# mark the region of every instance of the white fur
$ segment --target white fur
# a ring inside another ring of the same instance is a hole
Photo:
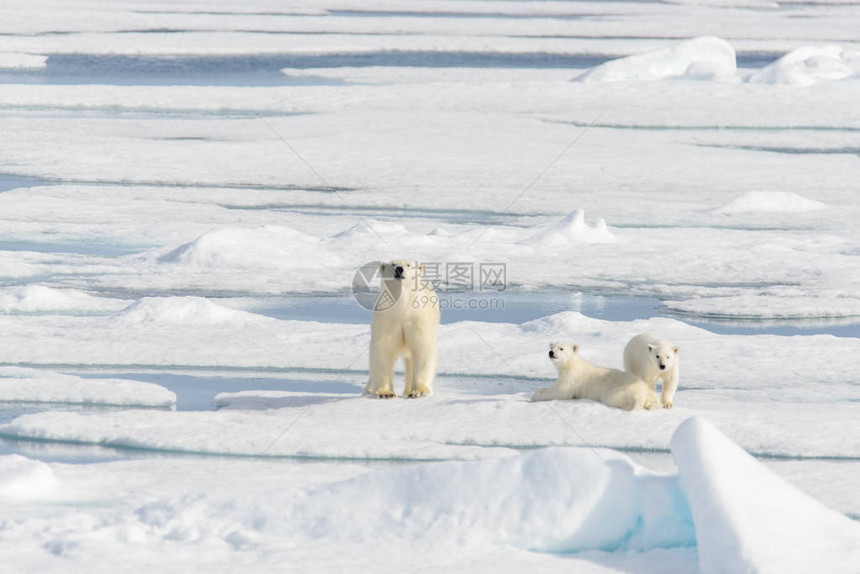
[[[540,389],[533,394],[531,401],[562,399],[589,399],[601,402],[609,406],[627,410],[651,409],[659,408],[659,402],[653,391],[639,378],[624,371],[596,366],[580,356],[578,352],[578,346],[570,343],[550,343],[550,357],[558,372],[558,377],[553,388]]]
[[[437,362],[436,333],[440,318],[439,301],[433,289],[422,280],[424,266],[403,259],[381,264],[382,288],[371,322],[370,365],[370,377],[363,393],[387,399],[395,396],[393,385],[395,363],[401,357],[404,361],[406,382],[404,396],[415,397],[432,395]],[[380,304],[393,294],[397,301],[390,307]],[[394,271],[397,266],[404,267],[403,279],[396,279]]]
[[[662,389],[661,398],[663,407],[670,408],[674,407],[673,399],[679,383],[679,347],[672,345],[669,341],[648,333],[643,333],[633,337],[626,346],[624,352],[624,366],[627,371],[643,379],[649,386],[652,391],[656,391],[657,380],[662,378]]]

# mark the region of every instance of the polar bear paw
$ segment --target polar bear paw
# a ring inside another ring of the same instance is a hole
[[[667,409],[671,409],[675,406],[672,400],[663,400],[662,405],[663,408]]]
[[[643,404],[643,409],[648,410],[656,410],[661,408],[660,403],[655,397],[648,396],[645,400]]]
[[[394,392],[390,390],[379,390],[374,393],[377,398],[386,399],[394,398],[396,396]]]
[[[410,392],[405,396],[408,398],[417,398],[425,396],[425,393],[421,391],[416,390]]]

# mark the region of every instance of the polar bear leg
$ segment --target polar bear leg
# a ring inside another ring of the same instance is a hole
[[[431,326],[424,325],[405,330],[405,338],[413,363],[413,377],[411,388],[405,395],[412,397],[429,396],[433,394],[433,383],[437,365],[436,328]]]
[[[572,399],[572,393],[563,393],[555,387],[549,388],[542,388],[536,391],[531,397],[531,401],[544,401],[566,399]]]
[[[365,394],[370,394],[382,398],[391,398],[395,396],[393,389],[394,367],[396,359],[394,352],[389,349],[384,348],[384,345],[376,344],[371,343],[370,372],[370,380],[365,390]]]
[[[434,344],[428,348],[424,349],[413,349],[414,369],[414,384],[408,396],[416,397],[423,396],[429,396],[433,394],[433,389],[432,387],[437,364],[437,351]]]
[[[414,374],[413,363],[413,362],[410,356],[404,357],[405,385],[405,386],[403,395],[408,397],[412,395],[413,391],[413,382]]]
[[[679,381],[677,366],[672,372],[663,379],[662,390],[662,404],[664,408],[673,408],[674,404],[673,402],[674,396],[678,386]]]
[[[646,410],[653,410],[661,408],[661,405],[656,394],[648,388],[645,398],[643,402],[642,408]]]

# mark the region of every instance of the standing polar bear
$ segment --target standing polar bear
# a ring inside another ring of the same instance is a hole
[[[659,407],[659,402],[654,392],[639,378],[624,371],[596,366],[578,355],[578,346],[570,343],[550,343],[549,357],[559,373],[554,387],[540,389],[533,394],[531,401],[562,399],[592,399],[613,407],[625,410],[654,409]]]
[[[416,397],[432,395],[437,362],[436,332],[440,319],[439,300],[431,286],[423,280],[424,266],[405,260],[395,260],[389,263],[381,263],[379,269],[381,277],[382,289],[374,306],[371,328],[369,379],[363,394],[384,398],[391,398],[395,396],[393,385],[395,363],[400,357],[404,360],[406,382],[403,396]]]
[[[679,347],[673,345],[668,341],[648,333],[644,333],[635,336],[631,339],[625,348],[623,357],[625,369],[634,375],[643,379],[648,385],[652,391],[656,391],[656,384],[658,379],[662,379],[662,405],[665,409],[674,407],[673,399],[679,383]]]

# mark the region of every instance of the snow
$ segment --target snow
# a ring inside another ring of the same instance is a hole
[[[46,67],[47,56],[37,55],[38,54],[15,53],[2,52],[0,55],[0,70],[7,69],[39,69]]]
[[[49,465],[42,462],[31,460],[19,455],[0,456],[0,499],[11,500],[22,500],[37,499],[48,494],[57,487],[57,480]]]
[[[135,325],[160,324],[185,326],[192,325],[224,325],[255,324],[262,321],[259,317],[251,314],[226,308],[201,297],[186,296],[167,298],[162,297],[144,298],[135,302],[125,309],[114,315],[113,319],[118,323]]]
[[[717,37],[699,37],[669,46],[610,61],[591,69],[577,78],[581,81],[610,81],[657,80],[669,78],[708,79],[732,79],[737,70],[735,49],[727,42]]]
[[[107,313],[118,308],[124,302],[111,299],[95,297],[83,291],[72,289],[59,289],[41,285],[28,285],[24,286],[0,288],[0,312],[9,314],[22,313],[55,313],[59,314],[68,313],[78,314],[93,313]]]
[[[768,84],[778,84],[794,86],[810,86],[822,81],[842,80],[860,75],[860,50],[843,48],[835,45],[807,46],[796,49],[785,55],[775,62],[752,74],[749,78],[749,82]]]
[[[817,570],[825,560],[829,572],[849,573],[855,571],[860,559],[860,525],[825,507],[762,466],[703,419],[691,418],[683,423],[673,437],[671,443],[679,471],[680,482],[686,492],[695,525],[700,570],[705,573],[754,571],[759,572],[803,573]]]
[[[767,213],[802,213],[824,209],[828,206],[822,202],[808,199],[796,193],[771,191],[752,191],[744,194],[723,207],[719,208],[716,212],[730,215],[738,213],[758,212]]]
[[[520,241],[520,244],[538,247],[559,247],[575,243],[610,243],[616,241],[615,237],[609,230],[604,219],[600,217],[593,227],[586,224],[584,211],[576,210],[560,221],[556,223],[549,224],[536,228],[534,234]]]
[[[176,404],[176,394],[163,387],[150,383],[119,379],[97,378],[86,378],[38,369],[11,367],[0,367],[0,401],[5,403],[14,402],[147,407],[167,408]]]
[[[474,2],[381,0],[156,2],[9,0],[0,19],[0,479],[0,552],[8,571],[403,572],[587,572],[850,571],[856,557],[860,444],[856,364],[860,307],[857,90],[858,12],[846,2],[786,3],[751,0],[647,2]],[[352,299],[352,278],[364,263],[403,257],[438,266],[443,309],[437,394],[428,399],[377,401],[359,395],[366,381],[370,314]],[[658,333],[681,347],[682,376],[674,410],[630,414],[589,401],[529,402],[530,393],[555,379],[546,342],[574,340],[589,361],[619,369],[625,342],[641,331]],[[445,269],[505,265],[504,289],[477,284],[473,294],[448,292]]]

